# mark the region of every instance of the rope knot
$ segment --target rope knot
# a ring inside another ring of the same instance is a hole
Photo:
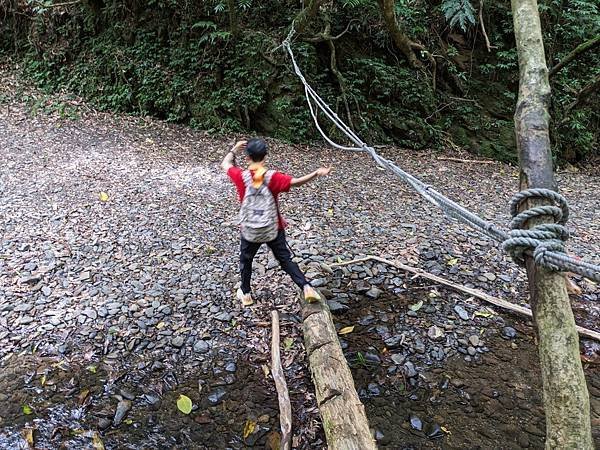
[[[551,270],[560,271],[560,266],[555,263],[555,259],[550,253],[565,253],[565,243],[570,235],[564,225],[568,219],[569,211],[566,199],[558,193],[549,189],[528,189],[518,193],[512,198],[510,206],[512,219],[507,239],[502,244],[503,249],[508,252],[517,264],[524,265],[525,261],[525,252],[531,251],[536,264]],[[521,205],[526,201],[531,199],[543,199],[550,200],[553,204],[533,207],[519,212]],[[541,216],[550,216],[554,219],[554,223],[546,223],[537,225],[530,229],[525,229],[528,221]]]

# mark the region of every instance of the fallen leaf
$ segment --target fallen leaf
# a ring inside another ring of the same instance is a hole
[[[56,362],[58,363],[53,363],[52,366],[53,368],[57,368],[61,370],[66,371],[68,370],[67,366],[66,366],[64,361],[60,360],[62,361]]]
[[[451,267],[457,264],[458,262],[458,258],[452,258],[447,261],[447,265]]]
[[[97,372],[97,367],[93,365],[90,365],[89,367],[88,365],[86,369],[90,372],[94,374]]]
[[[101,438],[98,432],[94,432],[92,436],[92,445],[94,449],[95,450],[105,450],[105,447]]]
[[[34,428],[29,427],[22,429],[22,434],[27,443],[29,447],[29,448],[34,449],[35,447]]]
[[[334,212],[333,208],[329,208],[328,210],[328,214],[331,218],[334,214]]]
[[[130,425],[134,422],[133,421],[132,419],[128,419],[124,420],[124,422],[125,424]]]
[[[488,318],[493,316],[493,313],[492,313],[487,310],[484,310],[480,311],[475,311],[474,316],[485,317],[483,318]]]
[[[178,398],[177,402],[177,406],[180,411],[185,414],[190,414],[190,413],[192,409],[192,402],[190,398],[182,394]]]
[[[40,383],[42,387],[44,387],[46,383],[47,379],[46,380],[46,376],[47,375],[43,374],[40,379]]]
[[[87,389],[83,389],[77,397],[80,405],[83,405],[88,397],[90,393],[90,390],[86,388]]]
[[[270,373],[270,369],[268,365],[262,364],[261,367],[265,376],[265,378],[268,378]]]
[[[440,427],[443,432],[447,434],[451,434],[451,433],[446,427],[442,426]]]
[[[244,427],[243,434],[243,438],[245,439],[252,434],[253,434],[256,428],[257,422],[251,419],[247,419],[247,420]]]
[[[156,328],[160,330],[160,329],[164,328],[166,324],[163,322],[159,322],[156,326]]]
[[[105,192],[100,192],[99,197],[100,201],[105,202],[107,202],[109,199],[109,197],[107,193]]]
[[[268,450],[280,450],[281,446],[281,437],[279,433],[275,431],[271,431],[267,436],[265,447]]]
[[[339,336],[340,335],[343,335],[351,333],[354,329],[354,326],[346,326],[348,327],[344,327],[338,331]]]
[[[284,350],[288,351],[289,350],[292,348],[294,341],[292,338],[288,337],[284,339]]]
[[[410,305],[409,308],[411,311],[416,312],[420,310],[423,305],[423,301],[421,299],[418,303]]]
[[[29,415],[33,414],[33,409],[28,405],[23,405],[22,408],[22,410],[25,415]]]

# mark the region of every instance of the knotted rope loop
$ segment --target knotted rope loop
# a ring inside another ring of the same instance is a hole
[[[513,198],[510,205],[512,217],[511,226],[512,230],[508,234],[508,238],[504,241],[502,246],[518,264],[524,265],[525,260],[524,256],[526,251],[531,251],[536,264],[551,270],[560,271],[561,267],[552,255],[565,253],[565,243],[570,235],[564,226],[568,218],[569,213],[567,201],[563,196],[554,191],[547,189],[529,189],[517,193]],[[526,201],[531,199],[545,199],[556,203],[552,205],[538,206],[519,212],[521,205]],[[555,223],[539,224],[530,229],[524,229],[530,219],[544,216],[552,216]]]
[[[568,204],[564,196],[550,189],[535,188],[521,191],[513,196],[510,205],[511,216],[514,218],[511,224],[511,228],[515,229],[524,227],[526,221],[531,218],[542,215],[552,215],[555,219],[555,223],[564,224],[567,222],[569,214]],[[534,198],[539,199],[546,199],[553,202],[558,206],[541,206],[537,208],[552,208],[552,210],[538,210],[538,214],[527,213],[527,211],[531,211],[533,208],[525,211],[520,214],[527,214],[522,216],[525,221],[521,223],[515,222],[520,215],[519,210],[522,204],[526,201]],[[560,208],[560,213],[555,212],[554,208]],[[542,212],[548,211],[547,214]]]

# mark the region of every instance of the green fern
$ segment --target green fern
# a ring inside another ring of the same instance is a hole
[[[201,21],[194,23],[191,27],[192,30],[197,29],[208,30],[212,29],[213,30],[217,30],[217,26],[214,22],[210,21]]]
[[[342,6],[346,8],[356,8],[364,6],[368,6],[369,2],[368,0],[343,0],[342,2]]]
[[[459,26],[462,31],[466,31],[469,25],[474,25],[476,22],[474,13],[475,11],[469,0],[443,0],[441,7],[443,14],[451,27]]]
[[[246,11],[250,9],[252,5],[252,0],[238,0],[238,5],[241,10]]]

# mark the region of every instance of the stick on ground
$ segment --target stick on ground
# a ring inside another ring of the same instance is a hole
[[[372,261],[376,261],[416,275],[417,277],[421,277],[452,288],[465,293],[499,307],[521,314],[528,317],[532,317],[532,313],[530,309],[490,295],[476,289],[469,288],[450,281],[444,278],[429,273],[424,270],[386,259],[376,256],[367,256],[367,257],[331,264],[332,267],[338,267],[358,263]],[[592,330],[577,326],[577,330],[580,335],[589,338],[600,341],[600,333]]]
[[[272,352],[271,359],[272,365],[271,370],[277,388],[280,413],[281,441],[280,450],[291,450],[292,426],[292,413],[289,393],[282,366],[280,354],[280,335],[279,316],[277,310],[271,311],[272,319],[272,344],[271,348]]]

